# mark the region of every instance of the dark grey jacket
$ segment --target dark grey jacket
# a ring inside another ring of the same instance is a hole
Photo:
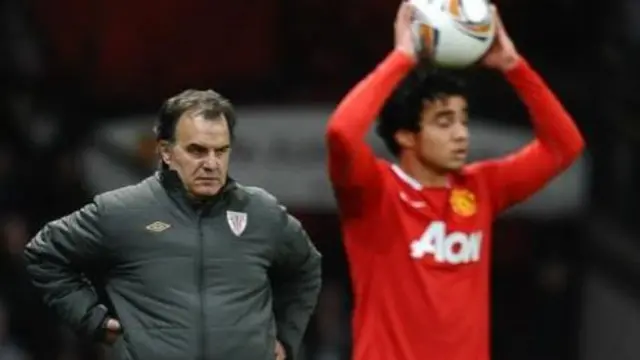
[[[297,358],[303,335],[316,303],[321,284],[320,256],[298,221],[286,212],[271,195],[262,189],[242,186],[231,181],[215,199],[200,205],[191,203],[175,173],[166,170],[137,184],[96,196],[92,203],[74,213],[46,225],[27,246],[25,252],[28,270],[36,287],[42,290],[45,302],[66,322],[79,332],[99,340],[103,336],[102,325],[107,314],[120,320],[124,334],[113,346],[114,358],[130,360],[250,360],[273,359],[276,337],[285,345],[289,359]]]

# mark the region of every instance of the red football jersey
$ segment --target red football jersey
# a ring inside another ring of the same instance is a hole
[[[522,60],[506,77],[529,109],[535,127],[536,139],[519,151],[505,158],[472,164],[450,175],[448,187],[425,188],[398,167],[376,157],[365,141],[365,137],[386,99],[414,65],[413,59],[398,51],[392,53],[345,97],[334,113],[328,126],[329,172],[338,202],[355,298],[353,325],[354,349],[353,360],[486,360],[490,359],[489,292],[489,276],[492,221],[499,212],[531,195],[568,166],[578,157],[584,145],[582,138],[571,118],[537,74]]]

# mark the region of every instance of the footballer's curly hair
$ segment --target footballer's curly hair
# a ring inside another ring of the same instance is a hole
[[[395,134],[400,130],[406,130],[419,133],[421,126],[421,116],[425,102],[437,100],[452,96],[466,96],[466,87],[459,74],[448,70],[434,68],[428,64],[419,64],[400,84],[386,102],[379,116],[376,131],[392,154],[397,157],[400,152],[400,146],[395,139]]]

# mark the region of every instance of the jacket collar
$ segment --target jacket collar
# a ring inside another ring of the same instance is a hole
[[[198,199],[189,194],[185,188],[177,172],[167,168],[162,168],[157,171],[155,175],[171,199],[178,203],[182,207],[191,212],[208,212],[215,205],[226,201],[231,191],[237,188],[237,184],[232,178],[227,177],[225,184],[217,194],[208,198]]]

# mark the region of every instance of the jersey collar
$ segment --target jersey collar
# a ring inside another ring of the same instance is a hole
[[[421,191],[425,188],[419,181],[412,177],[408,174],[396,164],[391,164],[391,168],[397,177],[407,184],[412,188],[417,191]],[[451,181],[449,178],[445,187],[450,189],[451,185]]]

